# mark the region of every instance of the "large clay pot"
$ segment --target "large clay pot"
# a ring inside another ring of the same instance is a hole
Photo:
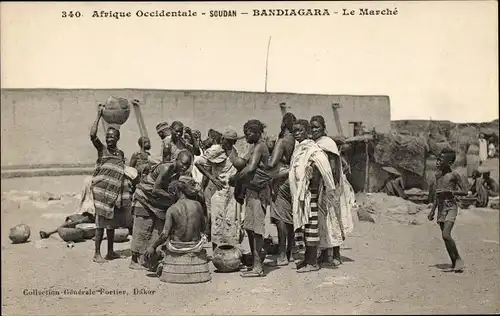
[[[109,124],[121,125],[125,123],[128,119],[130,114],[130,105],[128,99],[113,97],[112,95],[107,101],[104,107],[102,114],[103,119]]]
[[[20,224],[10,229],[9,239],[15,244],[23,243],[27,241],[29,239],[30,235],[30,229],[28,225],[22,224]]]
[[[84,238],[84,232],[82,229],[74,228],[59,227],[57,231],[62,240],[66,242],[78,242],[83,240]]]
[[[242,254],[241,250],[231,245],[220,245],[214,250],[212,262],[216,268],[218,272],[231,272],[238,271],[240,266]]]

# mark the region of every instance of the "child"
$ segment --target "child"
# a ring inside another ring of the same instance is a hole
[[[138,173],[138,179],[141,179],[149,173],[150,168],[150,164],[148,160],[150,155],[149,151],[151,148],[150,138],[143,136],[138,139],[138,144],[140,148],[140,151],[134,153],[131,158],[129,166],[137,169]]]
[[[459,174],[452,170],[450,166],[455,162],[456,156],[455,152],[450,149],[443,149],[436,162],[437,171],[436,174],[436,188],[433,206],[428,216],[428,218],[431,222],[434,218],[436,208],[438,209],[437,222],[439,224],[444,242],[452,263],[451,268],[445,270],[445,272],[462,272],[464,268],[464,263],[459,254],[455,243],[451,235],[451,231],[454,225],[458,212],[458,208],[455,196],[460,195],[464,196],[467,195],[467,188],[464,184]]]

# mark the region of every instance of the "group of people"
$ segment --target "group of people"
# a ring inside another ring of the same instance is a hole
[[[314,272],[323,267],[337,267],[343,263],[340,248],[353,229],[352,208],[355,204],[354,191],[346,176],[348,165],[334,140],[327,136],[325,119],[321,116],[313,116],[310,120],[298,119],[290,112],[283,114],[279,136],[272,143],[264,139],[265,124],[252,118],[243,125],[244,136],[249,148],[242,153],[235,147],[240,135],[234,130],[226,127],[222,132],[210,129],[206,139],[202,141],[200,132],[189,128],[179,121],[158,123],[156,130],[161,142],[161,154],[156,158],[150,154],[151,142],[148,137],[139,137],[138,144],[141,149],[133,154],[127,167],[124,153],[118,147],[120,129],[111,126],[107,128],[104,143],[96,136],[103,109],[99,105],[97,116],[90,130],[90,139],[97,151],[97,160],[93,177],[86,183],[79,214],[67,218],[62,227],[73,227],[80,223],[96,223],[94,263],[103,263],[120,257],[114,250],[114,233],[116,228],[128,228],[132,236],[130,269],[153,270],[161,277],[164,262],[187,255],[209,261],[204,244],[210,241],[214,250],[223,245],[239,246],[247,235],[253,263],[242,268],[242,277],[264,277],[266,215],[269,210],[271,221],[276,226],[278,235],[278,255],[274,265],[285,266],[294,263],[298,273]],[[429,220],[433,220],[437,209],[437,218],[452,265],[450,271],[461,272],[464,265],[451,234],[458,211],[456,196],[476,194],[483,203],[489,193],[495,191],[488,176],[475,173],[473,186],[469,187],[451,167],[456,157],[455,151],[444,149],[437,159],[436,188]],[[101,245],[106,232],[108,253],[101,255]],[[48,238],[53,232],[40,232],[40,238]]]
[[[496,152],[497,150],[493,137],[490,138],[489,143],[488,141],[483,133],[479,133],[479,158],[480,164],[484,163],[487,159],[495,157],[497,153]]]
[[[189,128],[179,121],[158,123],[156,130],[161,140],[161,155],[155,158],[150,154],[151,140],[144,136],[138,139],[140,150],[133,154],[127,167],[124,153],[118,147],[120,129],[111,126],[106,129],[105,144],[96,136],[103,109],[100,105],[96,119],[90,130],[90,139],[97,151],[97,163],[92,179],[86,186],[87,196],[93,206],[94,213],[87,212],[77,218],[68,218],[64,226],[73,227],[78,223],[94,221],[96,226],[94,262],[101,263],[120,257],[114,250],[114,230],[121,227],[128,228],[132,236],[131,247],[132,255],[129,267],[133,269],[148,269],[161,275],[163,264],[171,255],[194,254],[208,260],[203,244],[210,240],[214,250],[221,245],[239,246],[243,241],[246,232],[254,263],[243,269],[242,277],[264,277],[264,236],[266,232],[266,214],[270,209],[270,216],[278,231],[279,253],[274,265],[283,266],[295,261],[298,273],[317,271],[321,265],[335,267],[341,264],[340,247],[353,228],[351,209],[355,202],[353,190],[344,173],[343,162],[335,141],[326,135],[326,125],[323,116],[315,116],[309,120],[297,119],[291,112],[283,115],[280,136],[271,144],[263,139],[265,126],[260,120],[250,120],[243,125],[244,136],[249,146],[247,153],[240,153],[235,145],[239,138],[237,132],[230,128],[221,131],[209,130],[207,139],[202,141],[200,132]],[[103,257],[100,251],[105,232],[107,239],[107,254]],[[51,233],[40,232],[41,238],[47,238]]]

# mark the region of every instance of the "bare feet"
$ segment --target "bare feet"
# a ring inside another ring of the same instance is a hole
[[[145,270],[148,269],[144,267],[137,262],[131,261],[129,265],[129,268],[135,270]]]
[[[451,272],[455,272],[454,271],[456,264],[455,262],[452,262],[452,265],[448,268],[442,270],[442,271],[447,273]]]
[[[98,263],[100,264],[108,262],[99,254],[95,254],[93,258],[93,262]]]
[[[286,266],[290,263],[289,262],[286,258],[282,259],[283,258],[279,258],[275,261],[272,261],[264,264],[267,266],[271,266],[273,267],[280,266]]]
[[[297,270],[297,273],[303,273],[319,271],[320,269],[321,268],[317,265],[306,265]]]
[[[107,260],[112,260],[122,258],[121,256],[114,252],[111,252],[109,253],[105,256],[106,261]]]
[[[336,260],[332,258],[328,258],[328,259],[321,262],[320,265],[322,267],[334,268],[338,268],[338,262]]]
[[[245,278],[258,277],[264,277],[265,275],[263,271],[264,270],[250,270],[252,271],[243,272],[241,275],[241,277]]]
[[[163,269],[163,265],[161,264],[159,264],[156,270],[156,273],[158,277],[160,277],[162,273]]]
[[[290,263],[289,262],[286,257],[282,258],[278,258],[276,262],[276,265],[279,266],[286,266]]]
[[[297,270],[298,270],[306,266],[306,263],[303,261],[295,261],[295,265]]]
[[[456,262],[456,264],[454,268],[454,272],[459,273],[463,272],[463,271],[465,267],[464,268],[464,263],[462,259],[458,259]]]

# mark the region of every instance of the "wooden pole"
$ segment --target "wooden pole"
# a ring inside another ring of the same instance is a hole
[[[333,113],[337,130],[339,135],[341,136],[345,136],[344,135],[338,111],[339,110],[337,109],[341,107],[339,103],[333,103],[332,106]]]
[[[143,118],[139,103],[139,101],[138,100],[134,100],[132,103],[134,110],[136,118],[139,128],[141,136],[142,137],[148,137],[147,127],[146,126],[144,122],[144,118]]]
[[[365,176],[364,191],[366,194],[369,190],[369,171],[370,167],[369,150],[369,142],[365,140],[365,152],[366,156],[365,167]]]
[[[268,42],[267,52],[266,56],[266,60],[265,77],[265,92],[267,92],[268,73],[268,64],[269,54],[271,39],[272,38],[270,35]]]

